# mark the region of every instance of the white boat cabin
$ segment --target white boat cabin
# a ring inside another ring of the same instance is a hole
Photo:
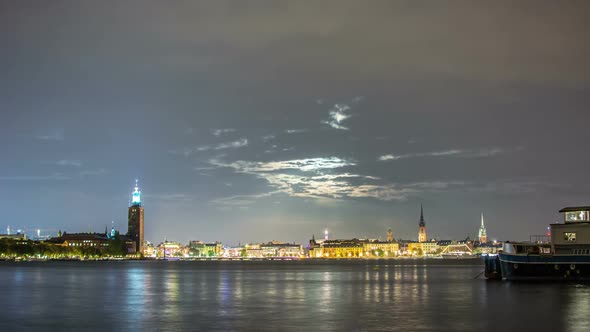
[[[550,224],[551,243],[511,242],[504,243],[503,247],[503,251],[510,254],[529,255],[590,255],[590,206],[583,206],[579,207],[565,207],[558,212],[563,213],[564,219],[564,223],[558,223]]]
[[[564,223],[559,223],[551,224],[551,241],[554,248],[554,253],[559,254],[590,255],[590,206],[583,206],[579,207],[567,207],[558,211],[564,215]]]

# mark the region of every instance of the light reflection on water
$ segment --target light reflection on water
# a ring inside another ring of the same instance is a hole
[[[565,284],[487,282],[482,279],[473,279],[482,269],[482,265],[447,265],[440,261],[427,265],[411,262],[114,262],[72,262],[0,263],[0,330],[37,329],[132,330],[283,330],[358,331],[373,330],[396,331],[464,331],[531,330],[590,331],[590,286]]]

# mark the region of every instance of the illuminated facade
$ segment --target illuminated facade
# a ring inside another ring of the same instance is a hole
[[[421,209],[419,227],[418,242],[427,242],[426,227],[423,214],[423,208],[421,204]]]
[[[298,258],[303,256],[303,248],[301,244],[290,243],[286,243],[282,242],[273,241],[268,243],[260,245],[263,257],[287,257]]]
[[[439,247],[437,243],[433,241],[431,242],[416,242],[408,243],[408,247],[407,249],[409,253],[418,255],[421,254],[426,254],[433,253],[437,251]]]
[[[312,258],[359,258],[363,257],[367,258],[374,257],[390,257],[397,256],[399,252],[399,244],[394,242],[388,242],[373,240],[361,240],[357,239],[343,240],[325,240],[319,243],[313,239],[310,242],[309,256]]]
[[[260,244],[246,244],[243,249],[241,253],[242,258],[243,257],[254,258],[263,258],[263,252],[261,248]]]
[[[144,244],[143,249],[143,253],[144,257],[156,257],[156,249],[154,246],[151,242],[146,241]]]
[[[484,224],[484,220],[483,213],[481,215],[481,225],[479,231],[479,242],[482,243],[487,243],[487,232]]]
[[[156,253],[157,257],[164,257],[162,258],[171,257],[183,257],[188,254],[188,248],[184,247],[181,243],[177,242],[169,241],[164,241],[158,245],[156,249]]]
[[[71,233],[73,234],[63,233],[60,237],[51,239],[51,242],[64,246],[69,247],[93,247],[99,249],[104,249],[108,248],[110,242],[108,238],[104,234],[100,233]]]
[[[218,241],[211,243],[205,243],[201,241],[189,241],[189,255],[192,257],[217,257],[222,255],[223,251],[222,243]]]
[[[139,189],[138,182],[136,179],[136,183],[132,195],[131,205],[128,211],[128,228],[127,237],[135,242],[135,252],[141,253],[143,252],[144,238],[144,208],[142,207],[141,196],[141,192]]]
[[[399,244],[394,242],[387,241],[387,242],[372,240],[374,241],[368,240],[361,240],[363,244],[363,248],[365,252],[365,256],[384,257],[397,256],[399,253]]]

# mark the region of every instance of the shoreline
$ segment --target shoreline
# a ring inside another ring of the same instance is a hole
[[[109,262],[113,261],[122,262],[315,262],[377,262],[400,261],[443,261],[447,262],[460,261],[483,261],[480,255],[475,257],[460,257],[454,258],[432,257],[394,257],[372,258],[84,258],[86,259],[76,258],[34,259],[1,258],[0,262],[16,262],[20,263],[41,262]]]

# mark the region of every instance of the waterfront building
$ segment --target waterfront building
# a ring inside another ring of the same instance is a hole
[[[128,212],[128,228],[127,237],[131,240],[135,242],[135,246],[134,251],[139,253],[143,252],[142,247],[144,243],[144,209],[142,205],[141,196],[141,192],[138,185],[138,180],[136,180],[131,202]]]
[[[298,258],[303,256],[303,248],[301,244],[289,243],[280,242],[276,241],[272,241],[265,244],[260,244],[260,248],[263,257],[287,257]]]
[[[419,228],[418,241],[419,242],[425,242],[427,241],[426,228],[423,212],[423,208],[421,204],[420,215]]]
[[[189,255],[192,257],[217,257],[222,255],[223,251],[222,242],[218,241],[210,243],[205,243],[201,241],[190,241],[188,246],[189,250]]]
[[[264,258],[263,253],[260,244],[246,244],[242,252],[242,257],[255,258]]]
[[[484,220],[483,213],[481,215],[481,225],[479,229],[479,242],[482,243],[487,243],[487,232],[484,224]]]
[[[63,232],[60,237],[53,238],[48,241],[49,242],[67,247],[92,247],[101,250],[105,249],[109,247],[110,241],[104,233],[69,233]]]
[[[0,234],[0,239],[20,240],[27,240],[27,237],[25,233],[18,232],[14,234],[10,234],[10,229],[8,228],[6,229],[8,230],[7,234]]]
[[[309,249],[309,257],[316,258],[355,258],[366,257],[364,258],[375,257],[396,256],[399,252],[399,243],[387,242],[368,239],[355,239],[357,238],[342,240],[324,240],[319,243],[312,238]]]
[[[350,240],[325,240],[318,246],[311,249],[310,247],[310,256],[313,257],[336,258],[362,257],[364,253],[364,248],[362,243],[357,239],[352,239]]]
[[[408,243],[407,251],[412,254],[420,255],[421,254],[426,254],[435,253],[439,248],[438,243],[434,241],[431,241],[427,242],[414,242]]]
[[[361,240],[363,247],[365,256],[384,257],[388,257],[397,256],[399,253],[399,244],[395,242],[385,241],[387,242],[375,240]]]
[[[437,243],[438,246],[440,247],[449,246],[447,245],[457,244],[457,241],[453,240],[438,240]]]
[[[393,235],[393,233],[390,227],[387,231],[387,242],[393,242],[394,240]]]
[[[399,246],[399,252],[403,254],[408,252],[408,244],[413,242],[415,241],[406,240],[402,239],[398,239],[397,242]]]
[[[244,247],[238,246],[236,247],[229,247],[223,248],[222,255],[222,257],[227,258],[239,258],[244,256],[245,252],[245,251]]]
[[[156,257],[156,249],[152,243],[148,241],[146,241],[144,242],[143,251],[143,256],[146,257]]]
[[[185,248],[181,243],[177,242],[169,241],[165,240],[165,241],[159,244],[156,249],[156,253],[157,257],[164,257],[162,258],[171,257],[183,257],[188,254],[188,248]]]

